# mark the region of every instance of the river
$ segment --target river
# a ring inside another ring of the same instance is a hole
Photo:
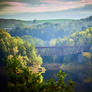
[[[75,85],[75,92],[92,92],[92,65],[90,66],[82,64],[73,64],[71,63],[67,64],[53,63],[50,64],[46,63],[48,64],[43,64],[43,65],[46,69],[45,73],[42,74],[45,80],[48,79],[55,78],[53,79],[57,80],[57,74],[59,70],[61,70],[65,72],[66,72],[67,76],[65,80],[66,82],[68,79],[72,79],[76,84]]]

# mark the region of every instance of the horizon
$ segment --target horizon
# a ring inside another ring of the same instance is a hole
[[[23,19],[11,18],[0,18],[0,19],[11,20],[15,20],[19,21],[17,20],[22,21],[33,21],[34,20],[41,21],[54,20],[78,20],[88,18],[92,16],[91,14],[90,16],[88,16],[80,18],[71,19],[69,18],[66,19],[64,18],[65,19],[61,18],[62,19],[58,18],[46,19],[33,19],[31,20],[27,19],[29,20]]]

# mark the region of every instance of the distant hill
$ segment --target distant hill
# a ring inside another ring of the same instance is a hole
[[[81,20],[86,21],[92,21],[92,16],[89,16],[89,17],[81,19]]]
[[[71,23],[79,21],[79,22],[82,21],[92,21],[92,16],[87,17],[89,18],[79,19],[81,20],[67,19],[56,19],[42,20],[38,20],[26,21],[22,20],[10,19],[0,19],[0,28],[14,27],[21,26],[27,26],[41,24],[51,23],[58,24],[62,24],[66,23],[64,24],[69,23],[67,24]]]
[[[69,19],[53,19],[49,20],[51,19],[47,20],[38,20],[26,21],[22,20],[10,19],[0,19],[0,28],[14,27],[21,26],[29,26],[35,24],[35,25],[39,24],[48,23],[60,23],[71,22],[75,20]]]
[[[13,19],[0,19],[0,28],[8,28],[13,27],[22,26],[26,25],[27,26],[31,23],[33,22],[31,21],[26,21]]]
[[[0,19],[0,28],[3,28],[7,30],[5,31],[7,31],[13,36],[18,36],[29,41],[30,42],[31,42],[35,39],[39,39],[34,41],[36,42],[39,42],[40,39],[40,41],[43,45],[43,41],[45,41],[47,45],[47,42],[53,39],[61,38],[66,37],[76,32],[80,32],[83,31],[88,28],[92,27],[92,16],[89,17],[84,19],[77,20],[69,19],[59,19],[39,20],[25,21],[21,20],[9,19]],[[31,39],[33,38],[33,40],[29,40]],[[25,36],[26,34],[26,38]]]
[[[39,20],[36,22],[41,23],[57,23],[68,22],[75,21],[72,19],[51,19],[47,20]]]

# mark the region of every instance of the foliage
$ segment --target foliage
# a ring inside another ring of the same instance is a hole
[[[84,50],[83,55],[80,57],[84,59],[81,61],[83,61],[87,64],[86,62],[91,62],[88,64],[91,64],[92,58],[92,27],[91,27],[89,28],[88,28],[85,30],[81,32],[76,32],[71,35],[67,37],[62,38],[64,39],[61,38],[60,40],[60,38],[56,40],[56,42],[55,46],[79,46],[80,47],[81,45]],[[69,56],[64,56],[63,61],[67,61],[68,59],[69,63],[71,61],[77,61],[78,59],[74,59],[74,56],[76,58],[77,54],[76,56],[72,55],[67,55]]]
[[[90,59],[91,57],[91,53],[87,52],[83,52],[83,54],[82,55],[87,58]]]
[[[71,81],[69,81],[68,85],[64,80],[66,76],[66,74],[64,72],[60,71],[59,72],[57,75],[58,79],[57,81],[52,80],[44,81],[42,75],[38,72],[33,74],[32,71],[31,71],[29,66],[40,66],[42,63],[42,58],[38,55],[36,54],[36,50],[34,46],[33,45],[23,41],[23,40],[18,37],[11,37],[11,35],[4,30],[0,30],[0,60],[1,64],[3,61],[6,65],[5,67],[4,65],[4,70],[5,68],[7,74],[8,82],[7,92],[62,92],[60,91],[65,92],[73,92],[74,83]]]
[[[36,46],[44,46],[45,44],[46,43],[42,40],[38,38],[35,38],[30,35],[25,35],[21,37],[22,39],[29,42],[30,43],[35,45]]]
[[[85,60],[86,64],[91,65],[92,63],[91,58],[92,56],[90,52],[83,52],[82,54]]]
[[[64,78],[65,80],[66,74],[64,72],[60,71],[59,71],[57,75],[58,79],[57,81],[51,80],[53,79],[46,81],[44,81],[42,75],[39,74],[41,73],[32,74],[32,73],[29,68],[29,67],[22,65],[22,61],[21,63],[17,58],[18,57],[14,57],[9,60],[7,60],[7,65],[5,69],[7,70],[8,81],[8,85],[7,92],[62,92],[60,91],[65,92],[74,92],[73,88],[74,86],[74,82],[70,80],[68,85],[66,82],[65,84]]]
[[[52,39],[50,42],[50,46],[55,46],[56,44],[56,39]]]
[[[13,57],[17,55],[17,57],[20,61],[24,62],[25,61],[27,65],[29,64],[30,65],[34,64],[37,65],[37,66],[42,64],[42,58],[38,55],[36,54],[36,50],[34,46],[35,45],[29,44],[29,43],[22,40],[21,38],[17,37],[11,37],[9,33],[5,32],[6,31],[2,29],[1,31],[0,29],[0,60],[1,62],[6,61],[2,59],[9,58],[12,56]]]
[[[92,25],[92,21],[89,19],[92,18],[92,16],[86,19],[74,20],[57,19],[55,20],[39,20],[27,21],[13,20],[9,19],[11,20],[7,19],[0,19],[0,28],[4,28],[7,29],[8,32],[13,36],[19,36],[26,40],[30,42],[32,42],[32,39],[31,38],[32,37],[35,42],[34,43],[34,44],[39,45],[40,45],[38,41],[38,39],[41,43],[41,45],[45,43],[42,41],[51,41],[49,40],[56,39],[66,37],[76,32],[79,32],[85,30],[87,28],[91,27]],[[25,36],[26,34],[26,38]],[[28,37],[30,36],[31,36],[31,37]]]
[[[92,44],[92,28],[88,28],[90,29],[87,29],[81,32],[76,32],[69,36],[65,38],[61,39],[57,39],[56,44],[57,46],[64,45],[70,45],[77,46],[75,45],[80,46],[85,46],[86,43],[87,46]]]

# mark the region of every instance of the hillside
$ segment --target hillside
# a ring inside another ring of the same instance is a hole
[[[7,31],[13,36],[18,36],[22,38],[22,39],[31,42],[29,43],[33,43],[37,46],[45,46],[43,45],[47,46],[50,45],[50,41],[54,39],[63,38],[69,36],[74,33],[76,32],[80,32],[86,30],[84,29],[92,27],[92,22],[91,20],[92,16],[89,17],[84,19],[77,20],[67,19],[61,19],[41,20],[25,21],[21,20],[7,19],[0,19],[0,28],[3,28],[7,30],[5,31]],[[33,41],[34,39],[36,41]],[[33,40],[32,39],[33,37]],[[40,43],[42,44],[39,44]]]

